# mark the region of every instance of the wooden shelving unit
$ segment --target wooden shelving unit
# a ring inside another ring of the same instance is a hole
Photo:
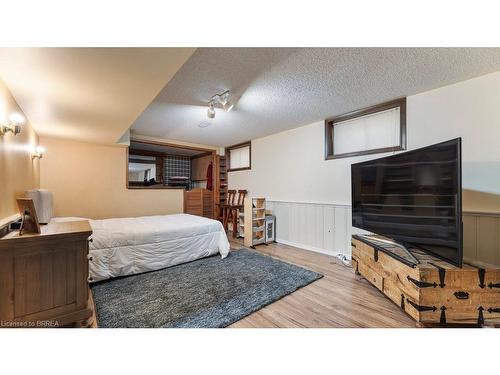
[[[261,244],[265,244],[265,226],[266,204],[265,198],[253,198],[249,197],[245,198],[244,205],[243,222],[240,215],[240,233],[244,232],[244,245],[252,248],[257,245]]]
[[[225,203],[227,199],[227,192],[228,186],[227,181],[227,177],[226,156],[217,156],[215,166],[215,180],[214,203],[214,215],[216,219],[222,220],[222,212],[221,205]]]

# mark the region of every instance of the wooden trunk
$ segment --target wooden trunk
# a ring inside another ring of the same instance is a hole
[[[495,325],[500,324],[500,269],[494,266],[466,263],[462,269],[418,250],[411,249],[412,254],[416,257],[419,263],[413,266],[407,264],[392,256],[387,248],[378,246],[359,236],[353,235],[352,240],[352,268],[377,288],[415,320],[423,325],[442,324],[450,324],[479,325],[488,324]]]

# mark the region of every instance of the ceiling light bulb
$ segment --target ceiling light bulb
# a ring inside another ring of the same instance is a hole
[[[210,103],[209,105],[209,109],[207,111],[207,117],[211,119],[215,118],[215,114],[216,114],[213,103]]]
[[[234,105],[230,100],[227,100],[223,105],[224,110],[227,112],[231,111],[233,109]]]
[[[228,112],[232,110],[234,106],[234,104],[231,99],[230,100],[231,95],[230,91],[226,91],[218,96],[219,103],[220,103],[225,111]]]

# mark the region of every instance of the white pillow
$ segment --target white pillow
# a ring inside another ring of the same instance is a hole
[[[31,189],[33,190],[28,190],[26,194],[28,198],[32,198],[33,200],[39,223],[44,224],[49,223],[53,216],[53,195],[50,191],[43,189]]]

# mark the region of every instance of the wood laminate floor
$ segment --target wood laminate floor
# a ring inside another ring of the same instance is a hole
[[[232,324],[228,328],[301,328],[308,327],[321,328],[349,327],[353,328],[364,327],[382,328],[393,327],[415,327],[415,322],[380,292],[361,277],[354,274],[352,268],[342,265],[340,261],[333,257],[277,243],[257,246],[255,251],[321,273],[324,277],[257,311],[239,321]],[[229,235],[232,249],[238,249],[243,246],[240,240],[234,240]],[[98,327],[94,313],[91,327]]]
[[[324,277],[302,288],[231,325],[230,328],[267,328],[288,327],[292,328],[307,327],[372,327],[376,328],[397,327],[415,327],[415,322],[403,312],[392,302],[360,276],[356,276],[351,268],[343,265],[340,261],[333,257],[281,244],[274,243],[267,246],[261,245],[256,247],[257,252],[321,273]],[[240,241],[231,238],[231,247],[238,250],[242,245]]]

